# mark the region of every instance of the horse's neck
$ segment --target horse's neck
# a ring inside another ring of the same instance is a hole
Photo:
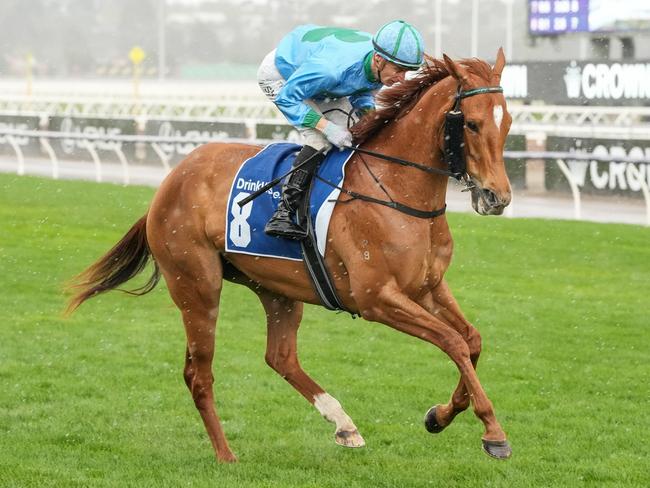
[[[448,93],[455,94],[455,86],[452,80],[443,80],[428,90],[410,112],[398,120],[391,121],[364,145],[365,148],[435,168],[446,169],[441,157],[440,138],[445,108],[448,103]],[[447,176],[426,173],[416,169],[399,166],[393,163],[383,161],[376,164],[384,176],[381,181],[394,191],[393,197],[418,208],[440,208],[444,207],[448,180]]]

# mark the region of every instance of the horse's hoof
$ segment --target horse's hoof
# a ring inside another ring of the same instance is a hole
[[[230,453],[228,454],[221,455],[217,458],[219,463],[237,463],[238,459],[234,454]]]
[[[482,439],[483,450],[491,457],[498,459],[507,459],[511,457],[512,451],[507,440],[501,441],[493,441]]]
[[[365,446],[365,441],[356,429],[353,431],[340,431],[336,432],[335,437],[335,442],[339,445],[346,447],[353,448],[357,448]]]
[[[424,422],[426,430],[431,433],[439,433],[443,431],[446,426],[442,426],[438,424],[436,416],[436,406],[432,406],[425,415]]]

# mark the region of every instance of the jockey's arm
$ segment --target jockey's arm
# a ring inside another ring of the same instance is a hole
[[[275,100],[275,104],[293,126],[315,128],[323,116],[305,102],[326,91],[336,84],[336,77],[319,65],[312,63],[305,63],[290,76],[279,92]]]
[[[296,127],[317,128],[330,142],[339,147],[351,145],[352,137],[348,130],[329,121],[311,107],[305,101],[330,90],[336,85],[338,79],[335,73],[331,72],[327,67],[314,63],[305,63],[292,74],[276,96],[275,103],[292,125]]]
[[[321,131],[322,133],[325,129],[325,128],[329,122],[328,120],[323,117],[323,118],[320,119],[316,125],[315,128]]]

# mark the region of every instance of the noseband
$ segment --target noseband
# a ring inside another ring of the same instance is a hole
[[[459,84],[455,98],[455,102],[452,110],[448,111],[445,116],[445,133],[443,153],[444,153],[444,159],[451,174],[455,178],[459,181],[465,177],[466,173],[466,159],[464,151],[464,125],[465,127],[464,117],[460,105],[462,99],[476,95],[492,93],[502,93],[504,89],[500,86],[494,86],[482,87],[463,91]]]

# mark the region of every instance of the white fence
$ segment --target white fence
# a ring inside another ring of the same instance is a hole
[[[49,156],[52,170],[52,178],[59,179],[59,159],[51,143],[52,140],[70,140],[80,142],[82,147],[86,149],[95,167],[95,181],[102,182],[102,162],[97,146],[101,142],[104,149],[109,148],[117,157],[121,164],[123,177],[122,182],[126,185],[130,184],[129,163],[123,149],[122,143],[149,144],[160,160],[162,168],[167,172],[171,170],[170,159],[162,145],[179,143],[196,147],[203,143],[216,142],[212,138],[194,137],[167,137],[140,135],[118,135],[67,133],[47,131],[22,131],[0,130],[0,137],[5,138],[14,150],[17,164],[16,171],[19,175],[25,175],[25,157],[18,141],[19,138],[31,138],[38,139],[44,152]],[[242,139],[228,138],[226,142],[238,142],[250,144],[266,144],[272,141],[257,139]]]
[[[30,96],[13,94],[0,94],[0,114],[9,115],[69,116],[90,117],[134,117],[142,121],[152,118],[165,117],[234,120],[250,120],[285,123],[285,119],[275,106],[267,101],[262,94],[247,87],[238,93],[230,87],[221,94],[216,92],[210,95],[186,93],[182,95],[154,95],[138,99],[122,94],[100,96],[96,95],[48,95]],[[634,139],[650,139],[650,107],[559,106],[537,105],[525,105],[512,102],[508,109],[513,118],[511,134],[525,135],[533,131],[542,131],[549,135],[569,135],[579,137],[592,137]]]
[[[224,98],[204,99],[164,97],[150,97],[137,100],[131,97],[70,96],[63,98],[56,96],[47,96],[31,97],[18,95],[8,96],[0,96],[0,112],[9,115],[29,114],[50,115],[65,115],[91,117],[114,117],[133,116],[145,119],[151,117],[180,117],[250,119],[284,119],[275,106],[267,101],[253,98],[238,99],[232,97]]]
[[[103,163],[96,145],[101,143],[103,149],[110,148],[120,162],[122,174],[122,183],[126,185],[131,183],[130,164],[123,150],[122,143],[132,143],[150,146],[159,158],[161,166],[165,173],[171,169],[168,153],[162,148],[166,144],[182,144],[194,147],[207,142],[214,142],[214,138],[191,137],[168,137],[137,135],[120,135],[67,133],[35,130],[0,130],[0,136],[8,142],[15,152],[16,164],[16,173],[20,175],[25,174],[25,158],[18,140],[22,138],[38,139],[43,151],[49,156],[52,178],[56,179],[60,176],[59,159],[52,145],[52,140],[63,140],[76,141],[80,147],[86,149],[94,165],[95,180],[101,183]],[[582,213],[580,183],[575,177],[567,163],[595,161],[616,161],[620,163],[631,163],[626,169],[637,182],[644,196],[646,208],[646,225],[650,225],[650,191],[647,183],[650,178],[650,160],[621,156],[614,158],[607,156],[585,153],[555,152],[541,151],[537,152],[527,151],[507,151],[503,154],[506,159],[545,160],[555,162],[570,186],[574,205],[574,217],[580,220]],[[245,139],[237,139],[227,138],[226,142],[241,142],[251,144],[264,144],[272,141],[251,138]],[[636,165],[645,164],[645,171]]]
[[[588,107],[566,106],[526,105],[509,104],[508,109],[513,119],[511,134],[521,134],[525,135],[531,132],[543,131],[546,135],[553,135],[579,137],[637,139],[650,139],[650,107],[613,107],[594,106]]]

